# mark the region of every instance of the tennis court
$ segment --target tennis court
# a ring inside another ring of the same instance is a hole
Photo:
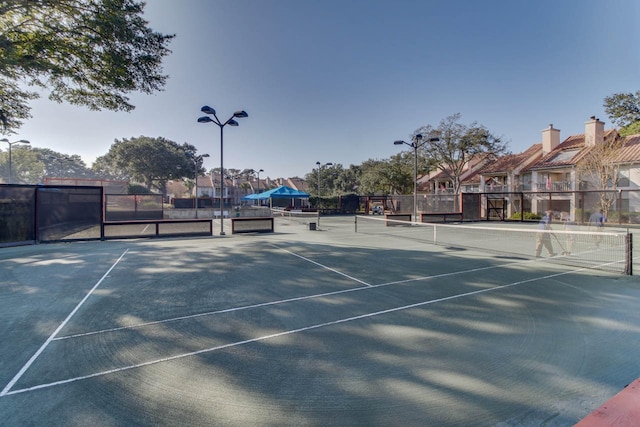
[[[400,236],[363,229],[354,232],[354,217],[323,217],[318,231],[309,231],[307,224],[288,219],[277,224],[275,233],[192,238],[69,243],[4,248],[0,252],[0,425],[229,425],[301,426],[332,425],[427,425],[458,426],[573,425],[640,376],[637,348],[640,337],[640,288],[636,277],[512,253],[495,253],[460,245],[432,244],[401,230]]]

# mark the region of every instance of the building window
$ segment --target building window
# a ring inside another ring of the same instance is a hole
[[[628,168],[626,169],[621,169],[618,173],[618,181],[617,186],[620,187],[630,187],[629,170]]]

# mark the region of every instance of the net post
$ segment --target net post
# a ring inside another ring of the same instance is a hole
[[[103,241],[105,240],[105,228],[104,224],[106,216],[105,213],[106,208],[107,204],[106,201],[106,197],[107,197],[104,190],[104,186],[100,186],[100,198],[102,205],[101,204],[100,221],[100,240]]]
[[[437,237],[437,227],[434,223],[433,228],[433,239],[434,245],[436,245],[438,244]]]
[[[356,215],[354,219],[355,225],[355,231],[357,234],[357,224],[358,216]]]
[[[626,256],[625,275],[633,275],[633,243],[632,245],[633,240],[632,238],[633,234],[628,232],[627,231],[626,238]]]

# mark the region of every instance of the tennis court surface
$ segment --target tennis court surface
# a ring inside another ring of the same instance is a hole
[[[201,238],[112,241],[15,247],[0,249],[0,425],[90,425],[111,426],[136,425],[317,426],[321,425],[406,426],[565,426],[575,424],[639,377],[638,348],[640,337],[640,285],[637,277],[526,256],[518,252],[495,253],[460,245],[432,244],[404,231],[399,236],[362,229],[354,233],[354,217],[322,218],[316,231],[292,220],[278,221],[275,233]]]

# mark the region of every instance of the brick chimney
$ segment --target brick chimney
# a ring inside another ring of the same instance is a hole
[[[585,146],[594,146],[597,144],[603,144],[604,140],[604,123],[594,116],[591,116],[589,121],[585,122]]]
[[[542,141],[543,155],[546,155],[558,146],[560,142],[560,130],[553,128],[553,124],[549,124],[548,128],[542,130]]]

